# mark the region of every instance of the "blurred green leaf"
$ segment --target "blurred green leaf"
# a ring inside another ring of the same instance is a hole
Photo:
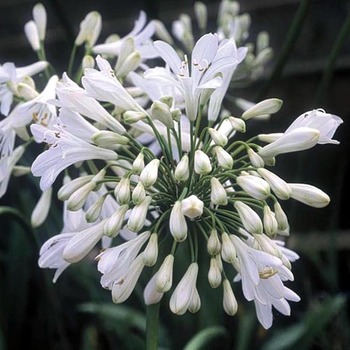
[[[340,295],[330,297],[317,305],[306,314],[303,320],[299,323],[287,328],[285,328],[281,331],[276,332],[274,336],[263,346],[263,350],[282,350],[289,349],[292,347],[296,347],[299,349],[307,349],[311,343],[324,329],[335,316],[343,307],[346,301],[346,297]]]
[[[224,337],[227,333],[224,327],[220,326],[212,326],[206,328],[202,330],[198,333],[188,342],[184,348],[184,350],[199,350],[208,345],[212,342],[217,338],[220,337]]]

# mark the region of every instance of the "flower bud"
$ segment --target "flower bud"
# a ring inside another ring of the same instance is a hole
[[[221,236],[222,244],[221,251],[221,255],[223,260],[229,263],[232,263],[237,260],[236,254],[236,250],[234,246],[234,245],[226,232],[223,232]]]
[[[283,231],[285,231],[289,229],[289,225],[287,216],[286,215],[282,209],[281,205],[277,201],[274,203],[274,207],[275,217],[277,221],[278,225],[278,230]]]
[[[193,292],[192,298],[188,306],[188,310],[192,313],[194,313],[198,312],[201,306],[201,302],[199,294],[197,288],[195,288],[194,293]]]
[[[171,112],[169,106],[165,103],[158,101],[154,101],[152,105],[151,106],[151,115],[153,119],[158,120],[168,128],[171,129],[174,127],[174,124]]]
[[[317,129],[313,129],[308,127],[300,127],[289,131],[291,132],[286,133],[275,141],[265,146],[259,150],[259,155],[265,158],[270,158],[275,156],[279,154],[287,153],[304,150],[311,148],[317,144],[320,137],[320,133]]]
[[[150,188],[156,181],[158,177],[158,170],[160,162],[158,159],[155,159],[148,163],[142,171],[140,175],[140,180],[143,184],[146,189]]]
[[[191,219],[197,218],[198,217],[202,215],[203,211],[204,204],[197,196],[193,195],[191,195],[191,196],[181,201],[181,206],[182,214],[186,216]]]
[[[169,108],[172,108],[174,100],[174,97],[170,95],[166,96],[162,96],[160,99],[161,102],[166,104]]]
[[[80,24],[80,30],[77,37],[75,41],[75,45],[78,46],[82,45],[85,41],[88,47],[92,47],[96,42],[101,31],[102,23],[101,15],[97,11],[93,11],[88,13],[84,19]]]
[[[31,226],[34,228],[39,227],[46,219],[50,209],[52,194],[52,187],[49,187],[47,190],[42,192],[41,196],[34,209],[31,215]]]
[[[185,217],[183,213],[182,212],[182,205],[180,201],[176,201],[171,211],[169,222],[169,225],[170,231],[176,242],[181,242],[185,240],[187,236],[187,225]]]
[[[33,16],[34,22],[35,22],[38,29],[38,32],[40,41],[44,41],[46,33],[47,20],[47,16],[45,8],[41,3],[37,3],[33,8]]]
[[[90,206],[88,210],[86,212],[86,216],[85,214],[86,221],[90,223],[96,221],[99,217],[104,203],[106,198],[106,196],[101,196],[94,204]]]
[[[215,143],[217,145],[222,146],[222,147],[226,145],[228,141],[227,137],[219,131],[215,129],[211,128],[208,129],[208,130],[211,137]]]
[[[116,68],[116,75],[121,78],[123,78],[127,76],[130,72],[135,70],[140,64],[142,60],[141,55],[138,51],[134,51],[126,57],[126,58],[119,66],[117,70]]]
[[[35,98],[39,95],[37,91],[31,86],[27,84],[23,83],[18,83],[17,86],[17,92],[18,96],[26,100],[27,101],[31,100]]]
[[[195,262],[191,263],[184,275],[175,289],[170,299],[170,308],[172,312],[178,315],[184,314],[187,310],[192,300],[193,295],[195,291],[197,278],[198,274],[198,264]]]
[[[158,293],[164,293],[171,289],[171,285],[172,287],[173,272],[174,256],[170,253],[164,260],[161,266],[156,274],[156,289]]]
[[[155,32],[156,36],[160,38],[162,40],[170,44],[173,44],[173,40],[171,35],[169,33],[162,21],[156,20],[154,20],[152,21],[155,27]]]
[[[68,182],[59,189],[58,194],[58,199],[62,201],[66,201],[70,196],[80,188],[92,180],[93,176],[94,175],[88,175],[86,176],[82,176]]]
[[[215,205],[227,205],[228,201],[227,197],[227,193],[225,189],[218,179],[214,177],[212,177],[210,183],[211,181],[211,202]]]
[[[197,150],[195,151],[194,162],[194,170],[197,174],[201,175],[210,173],[212,170],[212,166],[211,166],[209,157],[202,151],[201,150]]]
[[[189,177],[189,159],[186,153],[181,159],[177,166],[176,167],[174,175],[176,180],[179,181],[186,181]]]
[[[145,223],[146,217],[149,207],[150,204],[152,200],[152,197],[148,196],[144,199],[144,201],[134,207],[131,212],[130,215],[127,225],[127,226],[131,231],[136,232],[140,231],[143,227]]]
[[[158,236],[156,233],[152,233],[150,237],[147,245],[143,253],[143,261],[146,266],[152,266],[156,263],[158,256]]]
[[[132,200],[135,205],[140,204],[146,197],[146,193],[143,185],[142,182],[138,182],[137,186],[135,188],[132,193]]]
[[[271,143],[275,141],[280,138],[280,137],[284,135],[283,133],[271,133],[269,134],[260,134],[257,136],[260,141],[268,143]]]
[[[272,236],[276,234],[278,229],[278,224],[274,214],[272,212],[269,206],[267,205],[265,205],[263,211],[263,221],[265,232],[268,236]]]
[[[87,198],[91,192],[92,191],[96,188],[96,183],[94,182],[89,182],[81,187],[72,194],[67,201],[67,206],[68,210],[75,211],[76,211],[82,208],[85,203]]]
[[[237,184],[248,194],[252,197],[259,200],[263,200],[267,198],[270,194],[270,188],[268,183],[264,180],[258,177],[251,175],[244,175],[242,176],[238,176],[236,180]]]
[[[258,174],[264,178],[264,179],[269,185],[272,190],[276,195],[279,199],[285,200],[289,199],[292,191],[289,185],[282,179],[275,174],[268,170],[263,168],[258,168],[260,169],[257,169]]]
[[[217,255],[220,252],[221,248],[221,243],[217,233],[217,231],[216,229],[212,229],[209,237],[207,243],[207,250],[210,255],[213,256]]]
[[[220,285],[222,281],[222,277],[220,269],[216,258],[212,257],[210,260],[210,266],[208,274],[208,281],[212,288],[216,288]]]
[[[221,147],[219,146],[215,146],[214,149],[219,166],[220,166],[225,169],[232,169],[233,164],[233,160],[231,155]]]
[[[82,64],[82,69],[84,70],[88,68],[94,68],[95,64],[95,62],[94,58],[90,55],[86,55],[83,57]]]
[[[107,221],[104,226],[104,234],[109,237],[116,237],[123,226],[125,215],[129,208],[128,205],[123,205],[116,209],[116,211],[110,217]]]
[[[261,220],[258,214],[246,204],[240,201],[235,201],[234,206],[236,209],[239,215],[243,225],[246,230],[251,233],[263,233],[263,225]]]
[[[318,208],[322,208],[328,205],[330,201],[329,197],[326,193],[314,186],[306,184],[292,183],[288,183],[292,191],[291,196],[292,198],[312,207]]]
[[[176,108],[171,111],[171,112],[173,120],[177,122],[180,122],[182,113],[180,109],[178,108]]]
[[[118,148],[119,145],[125,145],[129,143],[129,139],[127,137],[123,136],[111,131],[106,130],[102,130],[97,132],[92,135],[91,140],[97,145],[101,147],[110,149],[114,150]]]
[[[123,177],[115,188],[114,193],[115,196],[117,201],[120,205],[127,204],[130,202],[130,180],[128,177]]]
[[[137,122],[145,118],[146,118],[146,114],[145,114],[142,112],[133,111],[129,110],[130,111],[125,111],[123,114],[123,119],[126,124],[132,124]]]
[[[230,282],[226,279],[224,279],[223,284],[223,306],[224,310],[228,315],[233,316],[237,313],[238,305],[231,286]]]
[[[233,118],[232,116],[228,118],[229,122],[230,122],[233,129],[239,132],[244,133],[246,132],[246,124],[243,119],[234,117]]]
[[[205,31],[207,26],[207,18],[208,20],[207,8],[205,4],[199,1],[196,1],[194,4],[194,11],[198,26],[201,31]]]
[[[156,288],[156,280],[157,274],[153,275],[149,282],[147,284],[144,290],[143,297],[144,295],[144,300],[146,305],[150,305],[157,304],[162,298],[164,294],[165,293],[159,293]]]
[[[250,161],[253,166],[257,168],[261,168],[264,167],[264,161],[262,157],[252,149],[249,146],[247,149],[247,153]]]
[[[271,114],[278,112],[282,106],[283,102],[282,100],[275,98],[270,98],[272,99],[267,99],[260,102],[256,104],[247,110],[242,114],[242,119],[247,120],[256,117],[260,115]]]
[[[144,155],[141,153],[140,152],[134,161],[132,167],[132,171],[136,174],[140,174],[142,170],[143,170],[145,166],[144,159]]]
[[[40,42],[38,28],[35,22],[31,20],[32,21],[27,22],[24,27],[25,34],[32,48],[35,52],[39,50],[40,48]]]

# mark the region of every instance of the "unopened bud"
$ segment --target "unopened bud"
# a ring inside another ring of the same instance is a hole
[[[171,129],[174,127],[174,124],[171,112],[169,107],[167,104],[160,101],[154,101],[151,107],[151,115],[153,119],[158,120],[168,128]]]
[[[256,170],[264,179],[269,185],[272,190],[276,195],[279,199],[286,200],[290,198],[292,191],[290,187],[285,181],[275,174],[268,170],[264,168],[260,168]]]
[[[143,253],[143,261],[146,266],[152,266],[156,263],[158,256],[158,236],[156,233],[152,233],[150,237],[149,241]]]
[[[158,159],[155,159],[148,163],[142,171],[140,175],[140,180],[143,184],[146,189],[150,188],[157,180],[158,176],[158,170],[160,162]]]
[[[131,212],[130,215],[127,225],[127,226],[131,231],[135,232],[139,232],[143,227],[144,226],[149,206],[152,200],[152,197],[148,196],[144,199],[144,201],[134,207]]]
[[[89,182],[81,187],[72,194],[67,201],[67,206],[68,210],[75,211],[76,211],[82,208],[85,203],[87,198],[91,192],[92,191],[96,188],[96,183],[94,182]]]
[[[130,111],[125,111],[123,114],[123,119],[126,124],[132,124],[137,122],[145,118],[146,118],[146,114],[145,114],[141,112],[134,111],[128,110]]]
[[[261,220],[258,214],[246,204],[240,201],[235,201],[234,206],[236,209],[239,215],[243,225],[246,230],[251,233],[263,233],[263,225]]]
[[[173,276],[173,272],[174,256],[170,253],[164,260],[161,266],[156,274],[156,288],[157,292],[162,293],[169,291],[172,285]]]
[[[40,42],[38,28],[35,22],[31,20],[32,21],[30,21],[26,23],[24,28],[25,34],[32,48],[35,52],[39,50],[40,48]]]
[[[228,140],[226,136],[224,134],[217,130],[212,128],[209,128],[208,130],[211,137],[215,143],[215,144],[223,147],[224,146],[227,144]]]
[[[221,236],[222,244],[221,251],[221,255],[223,260],[229,263],[232,263],[236,261],[237,259],[236,254],[236,250],[234,246],[234,245],[226,232],[223,232]]]
[[[129,143],[129,139],[126,137],[111,131],[105,130],[103,130],[96,132],[90,139],[97,145],[101,147],[110,149],[114,150],[118,148],[119,145],[125,145]]]
[[[199,29],[201,29],[201,31],[204,31],[206,29],[207,25],[207,19],[208,17],[207,12],[207,8],[205,4],[199,1],[196,1],[194,4],[194,11],[198,25]]]
[[[106,198],[106,196],[101,196],[94,204],[90,206],[85,215],[86,221],[90,223],[96,221],[99,217],[104,203]]]
[[[246,120],[262,115],[268,114],[272,114],[278,112],[282,106],[283,102],[282,100],[275,98],[270,98],[272,99],[267,99],[260,102],[256,104],[252,107],[245,111],[242,115],[242,119]]]
[[[227,205],[228,202],[227,193],[225,189],[218,179],[214,177],[212,177],[210,183],[211,181],[211,202],[215,205]]]
[[[219,166],[225,169],[232,169],[233,163],[233,159],[231,155],[221,147],[220,146],[216,146],[215,145],[214,150]]]
[[[208,274],[208,281],[212,288],[216,288],[220,285],[222,281],[222,277],[220,269],[218,265],[217,259],[212,257],[210,260],[210,266]]]
[[[264,167],[264,161],[262,157],[252,149],[249,146],[247,149],[247,153],[250,161],[253,166],[257,168],[261,168]]]
[[[126,213],[129,208],[128,205],[123,205],[116,209],[116,210],[112,215],[107,221],[104,226],[104,234],[109,237],[116,237],[123,226],[124,219]]]
[[[42,194],[33,211],[31,217],[31,224],[33,228],[39,227],[46,219],[51,205],[52,191],[52,187],[49,187],[46,191],[42,192]]]
[[[278,224],[278,228],[280,231],[284,231],[288,229],[289,227],[288,219],[280,204],[276,201],[274,204],[274,210],[276,219]]]
[[[265,205],[263,211],[263,221],[265,232],[268,236],[274,236],[277,232],[278,228],[278,224],[274,214],[272,212],[269,206],[267,205]]]
[[[80,30],[77,37],[75,41],[75,45],[80,46],[85,42],[88,47],[92,47],[96,42],[101,31],[102,23],[101,15],[97,11],[93,11],[88,13],[84,19],[80,24]]]
[[[217,255],[220,252],[221,248],[221,243],[216,229],[212,229],[209,237],[207,243],[207,250],[210,255],[213,256]]]
[[[306,184],[292,183],[288,183],[292,191],[291,193],[291,197],[296,200],[312,207],[318,208],[322,208],[328,205],[330,201],[329,197],[326,193],[314,186]]]
[[[204,204],[197,196],[193,195],[191,195],[191,196],[181,201],[181,208],[183,215],[187,216],[188,218],[193,219],[198,217],[202,215],[203,211]]]
[[[201,150],[197,150],[195,151],[194,162],[194,170],[197,174],[201,175],[210,173],[212,170],[212,168],[209,157],[202,151]]]
[[[137,186],[136,186],[132,192],[132,200],[135,205],[140,204],[146,197],[146,192],[142,183],[143,182],[138,182]]]
[[[65,201],[75,192],[80,188],[86,184],[87,183],[92,181],[93,175],[89,175],[85,176],[82,176],[68,182],[59,189],[57,197],[62,201]]]
[[[47,20],[47,16],[45,8],[41,3],[37,3],[33,8],[33,18],[38,30],[39,38],[42,41],[44,41],[46,33]]]
[[[189,177],[189,159],[187,155],[185,154],[181,159],[177,166],[176,167],[174,175],[176,180],[179,181],[186,181]]]
[[[82,64],[82,69],[84,70],[88,68],[94,68],[95,64],[95,62],[94,58],[90,55],[86,55],[83,57]]]
[[[135,160],[134,161],[132,165],[132,171],[136,174],[140,174],[143,169],[144,169],[145,165],[144,161],[144,157],[143,153],[139,153]]]
[[[270,187],[268,183],[264,180],[259,177],[258,177],[251,175],[245,175],[241,176],[238,176],[236,180],[237,184],[248,194],[252,197],[259,200],[263,200],[267,198],[270,194]]]
[[[176,201],[171,211],[170,217],[169,224],[170,231],[176,242],[181,242],[185,240],[187,236],[187,225],[185,217],[183,213],[182,212],[182,205],[180,201]]]
[[[117,200],[117,201],[120,205],[127,204],[130,202],[130,181],[129,177],[123,177],[115,188],[114,193]]]
[[[232,116],[227,119],[230,121],[230,122],[233,129],[239,132],[244,133],[246,132],[246,124],[244,120],[240,118],[232,117]]]
[[[223,306],[224,310],[228,315],[233,316],[237,313],[238,305],[231,286],[230,282],[226,279],[224,279],[223,284]]]

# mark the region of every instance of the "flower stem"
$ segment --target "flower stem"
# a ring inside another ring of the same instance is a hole
[[[158,336],[159,314],[159,309],[160,303],[156,303],[158,304],[148,305],[147,308],[147,314],[146,335],[146,349],[149,350],[157,350],[158,348]]]

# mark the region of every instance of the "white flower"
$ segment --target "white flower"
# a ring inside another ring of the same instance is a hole
[[[41,3],[37,3],[33,8],[33,19],[37,27],[40,41],[43,41],[45,38],[46,32],[47,18],[47,14],[45,8]]]
[[[40,48],[40,41],[38,28],[36,24],[33,20],[31,20],[25,24],[24,31],[27,38],[31,46],[34,51],[38,51]]]
[[[171,211],[169,222],[169,228],[172,235],[176,241],[181,242],[185,240],[187,236],[187,225],[185,217],[182,211],[182,204],[180,201],[176,201]]]
[[[34,75],[44,70],[48,66],[48,62],[44,61],[40,61],[33,64],[24,67],[16,68],[14,64],[9,62],[2,65],[0,65],[0,98],[1,104],[0,113],[6,116],[8,115],[13,99],[14,90],[16,90],[16,84],[22,82],[25,77]]]
[[[306,184],[289,183],[291,190],[291,197],[299,201],[312,207],[318,208],[322,208],[328,205],[330,201],[329,196],[321,190],[314,186]]]
[[[41,140],[49,144],[50,148],[39,155],[33,163],[32,166],[32,171],[34,176],[40,176],[40,186],[42,190],[45,190],[52,185],[60,172],[76,162],[92,159],[113,160],[117,159],[117,154],[110,150],[100,148],[92,145],[68,132],[65,128],[57,124],[52,127],[52,129],[48,129],[40,125],[31,125],[31,130],[37,140]]]
[[[31,215],[31,224],[33,228],[40,226],[46,219],[50,209],[52,193],[52,187],[49,187],[46,191],[42,192],[42,194],[35,207]]]
[[[129,38],[134,38],[135,48],[140,53],[143,58],[153,58],[157,56],[155,51],[151,44],[150,40],[155,30],[155,26],[153,22],[151,22],[145,26],[146,22],[146,16],[145,12],[141,11],[138,20],[135,21],[135,25],[132,31],[124,37],[108,43],[97,45],[93,47],[93,52],[97,54],[106,54],[112,56],[116,56],[120,55],[120,51],[123,43]]]
[[[282,179],[279,176],[264,168],[258,168],[257,171],[259,175],[263,177],[263,178],[269,185],[278,198],[285,200],[289,199],[291,194],[291,189],[289,185]]]
[[[244,227],[248,232],[253,233],[262,233],[263,231],[263,225],[260,218],[258,214],[246,204],[240,201],[235,201],[234,203],[234,207],[235,207],[238,213]]]
[[[103,275],[101,278],[101,284],[103,288],[112,289],[114,284],[120,282],[125,276],[128,272],[132,263],[135,259],[145,242],[149,239],[150,233],[149,231],[145,231],[134,238],[126,242],[115,247],[111,248],[105,250],[96,257],[96,259],[98,262],[97,268]]]
[[[173,313],[180,315],[184,314],[188,309],[193,297],[194,292],[195,292],[197,276],[198,276],[198,264],[195,262],[191,263],[186,272],[175,289],[170,299],[170,308]]]
[[[243,113],[242,115],[242,119],[246,120],[257,117],[263,115],[269,115],[278,112],[282,106],[283,102],[282,100],[275,98],[270,98],[272,99],[267,99],[260,102],[254,105]]]
[[[299,116],[289,127],[284,133],[288,133],[293,130],[297,128],[303,127],[307,127],[319,130],[320,136],[318,143],[321,144],[330,143],[335,144],[339,144],[339,141],[333,140],[332,138],[335,132],[339,125],[343,123],[343,120],[338,116],[327,113],[324,110],[319,109],[306,112]]]
[[[75,41],[75,45],[79,46],[85,42],[88,47],[92,47],[96,42],[101,31],[102,25],[102,21],[101,16],[97,11],[93,11],[88,13],[84,19],[80,24],[80,30],[77,37]]]
[[[241,175],[243,176],[238,176],[236,180],[237,184],[248,194],[252,197],[259,200],[263,200],[267,198],[270,194],[270,187],[268,183],[264,180],[256,176],[250,175]]]

